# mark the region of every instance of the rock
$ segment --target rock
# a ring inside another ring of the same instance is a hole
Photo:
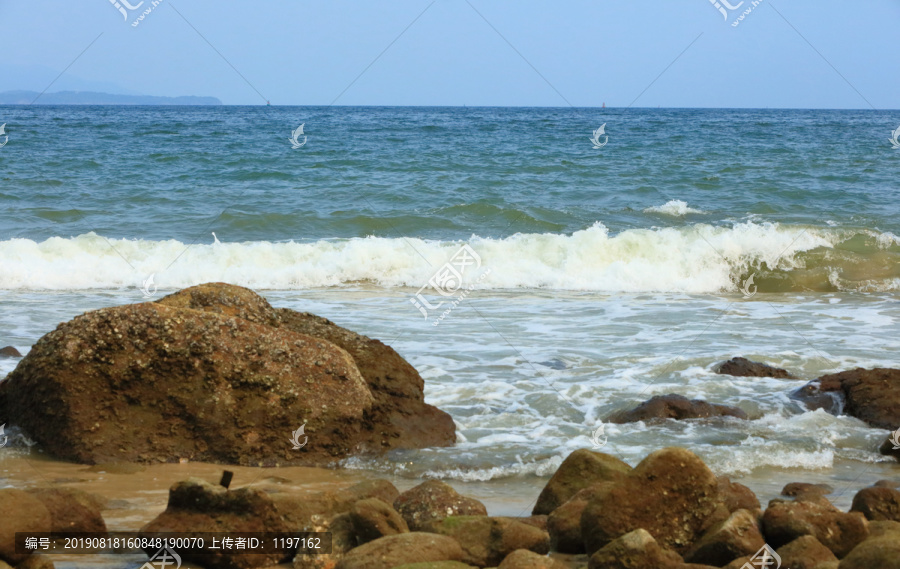
[[[879,451],[881,455],[891,456],[900,461],[900,448],[894,448],[900,446],[894,443],[893,434],[888,436],[888,437],[884,442],[879,448]]]
[[[767,543],[776,549],[804,535],[812,535],[833,552],[838,558],[842,558],[854,547],[868,536],[868,523],[864,516],[858,512],[844,513],[829,503],[821,501],[786,501],[777,499],[771,501],[762,518],[763,532]]]
[[[525,549],[518,549],[509,554],[499,565],[497,569],[566,569],[567,565],[545,555],[541,555]]]
[[[718,489],[720,497],[722,501],[729,513],[733,513],[741,509],[753,512],[757,512],[761,510],[761,506],[758,499],[751,489],[746,486],[739,483],[731,482],[729,478],[724,476],[718,476]]]
[[[373,397],[373,404],[368,416],[362,449],[378,451],[400,448],[450,447],[456,443],[455,425],[450,415],[424,402],[424,381],[418,372],[392,348],[379,341],[353,332],[341,327],[326,319],[307,313],[301,313],[286,309],[277,309],[284,328],[311,336],[324,339],[346,350],[354,360]]]
[[[900,491],[891,488],[879,487],[871,487],[860,490],[854,497],[850,511],[862,513],[869,521],[891,521],[900,522]]]
[[[585,552],[581,529],[581,518],[584,510],[590,500],[603,488],[611,485],[613,483],[607,482],[585,488],[577,492],[573,497],[553,511],[549,516],[547,522],[547,530],[550,536],[550,549],[561,553],[577,554]]]
[[[197,310],[216,314],[227,317],[236,317],[258,324],[271,327],[280,327],[281,319],[275,309],[262,297],[249,289],[225,283],[207,283],[187,288],[157,300],[156,303],[176,308]]]
[[[20,352],[16,348],[12,346],[7,346],[0,349],[0,358],[21,358],[22,356]]]
[[[900,488],[900,482],[889,480],[878,480],[873,485],[874,487],[887,488],[891,488],[895,489]]]
[[[253,465],[327,462],[354,453],[372,398],[351,357],[337,346],[312,337],[256,324],[243,319],[150,303],[97,310],[81,315],[41,338],[5,381],[9,418],[54,456],[81,462],[154,461],[176,462],[183,457],[198,461]],[[292,431],[305,423],[309,444],[295,451],[289,441]]]
[[[823,563],[839,561],[833,552],[822,544],[814,536],[808,535],[799,538],[779,548],[776,552],[781,558],[783,567],[791,569],[818,569]]]
[[[15,532],[35,533],[50,532],[52,527],[52,519],[50,513],[40,500],[24,491],[16,489],[0,489],[0,535],[0,559],[14,565],[24,561],[30,554],[16,554],[15,549]]]
[[[406,522],[410,530],[414,532],[419,531],[433,521],[449,516],[487,515],[486,509],[482,503],[472,498],[462,496],[446,483],[435,480],[429,480],[403,493],[394,501],[393,506]]]
[[[607,481],[620,480],[632,470],[630,466],[619,459],[610,455],[583,449],[579,449],[571,453],[563,462],[548,482],[539,496],[532,513],[536,515],[548,515],[571,498],[579,491],[590,486]]]
[[[293,560],[293,569],[331,569],[350,551],[358,545],[358,541],[349,513],[344,513],[333,517],[329,520],[316,523],[310,523],[305,529],[318,532],[331,532],[332,548],[331,553],[311,554],[296,554]]]
[[[521,517],[514,517],[498,516],[497,518],[511,521],[520,522],[537,528],[543,531],[548,531],[548,515],[531,515],[533,516]]]
[[[366,543],[385,536],[410,532],[407,524],[401,516],[388,504],[376,498],[371,498],[354,503],[349,515],[355,532],[360,544]]]
[[[269,495],[285,522],[295,531],[329,531],[315,528],[328,527],[330,520],[343,513],[349,513],[353,505],[361,500],[373,498],[386,502],[395,500],[400,492],[387,480],[371,480],[362,482],[336,491],[299,493],[291,492],[274,492]],[[353,545],[357,545],[354,532]]]
[[[620,536],[638,529],[647,530],[663,548],[681,552],[685,551],[715,523],[727,519],[728,514],[718,493],[718,479],[696,454],[681,448],[666,448],[650,454],[622,480],[602,489],[589,502],[582,515],[581,526],[586,551],[590,555]]]
[[[684,556],[684,560],[691,563],[707,564],[720,567],[741,556],[752,555],[765,545],[765,541],[759,530],[756,516],[748,510],[737,510],[727,520],[718,524],[701,537]]]
[[[814,400],[828,394],[838,394],[845,402],[844,412],[867,423],[872,427],[893,430],[900,428],[900,414],[895,413],[900,406],[900,369],[878,368],[869,370],[858,368],[852,370],[820,377],[797,391],[794,396],[801,399],[805,397]]]
[[[642,529],[637,529],[615,539],[594,553],[590,558],[588,569],[675,569],[681,567],[682,559],[677,553],[665,549],[656,542],[650,533]]]
[[[95,497],[81,490],[57,487],[53,488],[38,488],[26,490],[29,494],[38,499],[49,511],[51,518],[51,532],[91,532],[106,533],[107,529],[101,513],[102,503]]]
[[[433,533],[411,532],[378,538],[351,551],[336,565],[336,569],[389,569],[406,564],[462,560],[463,551],[458,542],[451,538]]]
[[[868,539],[859,544],[840,561],[839,569],[900,569],[900,525],[896,522],[871,522],[871,534]]]
[[[764,377],[784,379],[797,379],[797,377],[782,369],[773,367],[763,363],[754,362],[742,357],[736,357],[721,363],[713,369],[718,374],[729,375],[739,377]]]
[[[451,516],[431,522],[426,530],[453,538],[461,545],[464,553],[461,561],[479,567],[495,567],[508,555],[519,548],[542,554],[549,553],[549,535],[545,532],[526,524],[509,520],[484,516]]]
[[[781,492],[781,495],[791,497],[801,497],[805,495],[814,495],[823,496],[831,493],[834,491],[832,487],[826,484],[818,484],[794,482],[784,486]]]
[[[736,407],[714,404],[699,400],[689,400],[685,397],[675,394],[669,394],[662,396],[655,396],[633,409],[616,413],[609,417],[608,421],[614,423],[626,423],[646,421],[672,419],[679,420],[727,416],[742,419],[748,419],[747,413]]]
[[[231,490],[196,479],[175,483],[170,489],[167,509],[140,530],[141,537],[153,537],[160,533],[171,532],[185,532],[185,537],[202,532],[287,532],[293,529],[284,519],[270,496],[260,490],[249,488]],[[261,554],[242,554],[234,553],[198,554],[185,551],[177,551],[183,560],[218,569],[245,569],[276,564],[292,556],[292,551],[284,550],[277,553]]]

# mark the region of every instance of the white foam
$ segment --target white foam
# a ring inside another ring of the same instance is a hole
[[[650,207],[643,210],[646,213],[658,213],[678,217],[682,217],[688,214],[702,214],[707,212],[689,207],[687,203],[681,200],[670,200],[665,205]]]
[[[14,239],[0,242],[0,289],[41,290],[66,290],[138,288],[150,274],[161,291],[174,290],[204,282],[223,281],[260,290],[298,290],[363,282],[386,287],[420,287],[459,250],[461,243],[373,237],[310,242],[257,242],[200,244],[189,247],[175,240],[160,241],[109,239],[91,233],[71,238],[54,237],[42,242]],[[599,221],[589,228],[570,234],[517,234],[500,240],[473,236],[468,242],[480,257],[483,265],[468,276],[478,289],[546,288],[556,290],[619,292],[670,292],[705,293],[736,290],[735,276],[763,263],[786,270],[803,266],[795,254],[820,247],[828,248],[841,241],[840,230],[812,229],[801,231],[795,227],[749,222],[725,228],[699,224],[675,228],[631,229],[613,236]]]

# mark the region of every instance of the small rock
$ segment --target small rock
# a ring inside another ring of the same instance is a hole
[[[891,488],[895,489],[900,488],[900,482],[895,481],[891,480],[879,480],[873,484],[874,487],[885,488]]]
[[[850,511],[862,513],[869,521],[893,521],[900,522],[900,491],[891,488],[879,487],[871,487],[860,490],[854,497]]]
[[[477,500],[458,494],[451,486],[441,481],[429,480],[403,493],[394,501],[393,506],[406,522],[410,530],[414,532],[421,530],[434,521],[450,516],[487,515],[486,509],[482,503]]]
[[[677,553],[667,550],[659,545],[648,531],[641,529],[637,529],[613,540],[597,551],[590,558],[588,569],[678,569],[682,564],[683,560]]]
[[[748,416],[744,411],[736,407],[717,404],[712,404],[702,400],[690,400],[683,396],[675,394],[670,394],[662,396],[655,396],[631,410],[616,413],[609,417],[608,421],[614,423],[628,423],[642,421],[673,419],[678,420],[727,416],[747,420]]]
[[[451,516],[432,522],[426,530],[453,538],[462,546],[464,554],[461,560],[466,563],[480,567],[495,567],[508,555],[518,549],[524,549],[541,554],[549,553],[549,535],[545,532],[529,525],[509,520],[484,516]]]
[[[575,495],[580,490],[602,482],[622,479],[626,475],[632,470],[630,466],[616,457],[606,454],[585,449],[580,449],[571,453],[563,462],[548,482],[539,496],[532,513],[536,515],[548,515]]]
[[[784,369],[774,367],[766,364],[752,361],[742,357],[736,357],[719,364],[713,370],[719,374],[729,375],[739,377],[766,377],[784,379],[798,379]]]
[[[21,358],[22,354],[13,346],[7,346],[0,349],[0,358]]]
[[[895,412],[900,406],[900,369],[882,368],[868,369],[858,368],[853,370],[823,376],[811,382],[796,392],[791,396],[802,400],[806,398],[814,400],[830,393],[837,394],[844,402],[844,409],[829,409],[833,413],[844,412],[865,422],[874,427],[893,431],[900,427],[900,416]]]
[[[744,509],[752,512],[756,512],[761,510],[760,502],[754,492],[746,486],[739,483],[733,482],[726,476],[718,476],[718,489],[720,497],[722,501],[729,513],[733,513],[738,510]]]
[[[501,519],[506,520],[523,523],[534,527],[546,532],[548,529],[548,515],[531,515],[533,516],[515,517],[498,516],[497,519]]]
[[[680,448],[665,448],[649,455],[623,479],[600,490],[589,502],[582,515],[581,526],[586,551],[590,555],[620,536],[638,529],[649,531],[661,547],[679,552],[685,551],[713,525],[728,518],[728,513],[718,493],[718,478],[693,452]]]
[[[449,537],[432,533],[410,532],[377,539],[352,550],[336,565],[335,569],[389,569],[406,564],[414,564],[447,561],[460,561],[463,556],[463,550],[457,541]]]
[[[393,569],[476,569],[472,566],[458,561],[440,561],[436,562],[425,562],[405,564],[396,567]]]
[[[801,499],[805,496],[824,496],[833,493],[833,488],[826,484],[818,484],[794,482],[784,486],[780,495]]]
[[[781,558],[783,567],[791,569],[818,569],[823,563],[839,561],[832,551],[819,542],[815,537],[808,535],[799,538],[779,548],[776,552]]]
[[[499,565],[497,569],[566,569],[566,565],[545,555],[541,555],[525,549],[518,549],[509,554]]]
[[[15,569],[54,569],[54,564],[48,555],[36,555],[31,555],[24,561],[16,566]]]
[[[351,509],[350,516],[355,532],[360,544],[366,543],[385,536],[409,532],[408,525],[400,515],[388,504],[376,498],[370,498],[355,503]]]
[[[685,555],[684,560],[691,563],[701,563],[719,567],[728,563],[737,557],[754,554],[766,543],[759,530],[756,516],[747,510],[738,510],[725,521],[718,524],[701,537]]]
[[[813,535],[840,559],[868,536],[868,523],[864,516],[858,512],[844,513],[826,501],[786,501],[777,499],[771,501],[762,518],[764,536],[771,547],[778,548],[804,535]]]

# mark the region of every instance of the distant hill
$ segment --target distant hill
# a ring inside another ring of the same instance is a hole
[[[170,97],[135,95],[124,95],[85,91],[64,91],[53,93],[46,93],[40,96],[34,104],[41,105],[222,105],[221,101],[214,97],[200,97],[192,96]],[[33,91],[12,91],[0,92],[0,105],[29,105],[40,93]]]

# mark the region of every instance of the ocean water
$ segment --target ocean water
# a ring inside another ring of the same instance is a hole
[[[718,472],[753,481],[776,475],[845,481],[883,477],[890,467],[875,450],[888,434],[850,418],[809,411],[787,396],[805,380],[854,367],[897,366],[900,271],[900,154],[888,140],[900,114],[871,111],[287,107],[9,107],[0,107],[10,141],[0,149],[0,345],[13,344],[23,352],[58,323],[92,308],[143,301],[201,282],[224,281],[257,289],[274,304],[314,312],[396,347],[425,377],[427,400],[453,415],[460,439],[453,448],[397,452],[375,460],[349,459],[345,466],[416,478],[433,477],[476,483],[520,481],[548,475],[574,448],[591,447],[594,432],[604,449],[633,464],[654,449],[677,444],[698,452]],[[665,392],[739,406],[753,419],[604,425],[609,414]],[[712,373],[715,363],[739,355],[788,368],[802,380],[735,378]],[[302,122],[305,144],[293,149],[289,137]],[[599,149],[589,140],[594,130],[606,124]],[[0,359],[0,375],[12,370],[16,361]]]

